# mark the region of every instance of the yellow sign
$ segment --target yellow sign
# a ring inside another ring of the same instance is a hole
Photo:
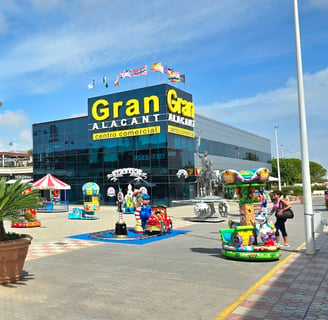
[[[124,117],[137,117],[143,115],[155,114],[160,112],[160,101],[159,97],[155,95],[151,95],[138,99],[133,98],[126,101],[121,100],[112,102],[111,104],[105,99],[99,99],[95,101],[91,107],[91,114],[93,119],[97,121],[105,121],[111,119],[120,119],[120,113],[124,112]],[[174,89],[170,89],[167,94],[167,105],[170,113],[177,114],[189,118],[194,119],[195,115],[193,102],[182,99]]]
[[[159,134],[160,132],[160,126],[154,126],[150,127],[137,128],[133,129],[125,130],[112,131],[108,132],[94,133],[93,136],[93,140],[102,140],[116,138],[121,138],[128,137],[145,135],[154,134]]]
[[[177,93],[174,89],[170,89],[167,94],[167,100],[168,108],[172,113],[176,114],[180,114],[185,117],[195,118],[194,108],[194,104],[193,103],[178,97]]]
[[[171,126],[173,125],[168,125],[168,133],[177,134],[175,135],[180,135],[192,138],[196,137],[194,131],[189,130],[181,128],[182,127]]]

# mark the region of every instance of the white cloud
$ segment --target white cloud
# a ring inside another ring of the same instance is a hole
[[[279,125],[278,133],[279,143],[284,145],[286,157],[299,157],[300,153],[299,113],[298,102],[297,79],[289,79],[284,87],[271,91],[260,93],[253,97],[242,99],[237,99],[225,102],[214,102],[209,105],[197,107],[198,113],[201,109],[202,114],[215,119],[221,122],[229,124],[268,138],[273,142],[274,126]],[[327,145],[328,133],[328,115],[326,101],[328,101],[328,69],[314,73],[304,75],[305,104],[309,151],[310,160],[315,161],[319,163],[328,169],[328,160],[325,153],[322,152],[322,148]],[[275,156],[275,146],[272,144],[272,155]]]
[[[78,114],[72,114],[70,118],[75,118],[79,117],[88,116],[88,114],[86,113],[82,113]]]
[[[6,110],[0,113],[0,123],[1,129],[4,134],[0,137],[0,150],[9,150],[9,142],[16,142],[17,151],[26,151],[32,148],[32,139],[31,126],[28,115],[24,111],[20,110],[12,111]]]
[[[215,2],[211,1],[195,2],[184,1],[174,2],[174,13],[163,10],[163,1],[152,1],[151,5],[146,1],[133,2],[129,1],[111,2],[105,1],[91,2],[85,1],[78,7],[71,2],[55,0],[50,1],[30,0],[34,7],[40,10],[40,16],[36,11],[32,24],[39,23],[38,19],[45,19],[43,10],[47,10],[49,22],[55,20],[53,25],[46,25],[37,33],[30,33],[12,34],[18,41],[13,47],[9,41],[7,47],[0,57],[0,77],[5,81],[9,79],[24,75],[29,76],[31,82],[35,72],[43,72],[50,75],[63,73],[71,75],[79,74],[104,65],[110,66],[122,60],[126,63],[138,57],[157,54],[172,50],[198,38],[223,33],[242,25],[252,16],[252,9],[258,5],[237,1],[238,5],[228,2]],[[59,6],[64,8],[58,22],[51,15],[59,12],[55,9]],[[122,15],[130,19],[122,23]],[[173,1],[167,1],[165,6],[170,7]],[[17,22],[21,18],[15,9]],[[143,4],[147,10],[139,10]],[[20,14],[25,16],[26,12],[22,10]],[[11,30],[15,30],[15,24]]]

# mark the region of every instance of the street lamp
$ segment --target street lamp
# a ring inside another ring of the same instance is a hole
[[[315,254],[314,230],[313,223],[314,217],[312,205],[311,188],[310,171],[308,151],[307,131],[305,105],[303,81],[302,61],[300,39],[298,9],[298,1],[294,0],[294,13],[295,35],[297,69],[298,91],[299,116],[300,128],[301,153],[302,167],[303,198],[304,202],[304,212],[305,230],[306,252],[308,254]]]
[[[275,135],[276,151],[277,164],[278,180],[278,188],[281,192],[281,184],[280,171],[279,156],[278,143],[277,132],[277,128],[280,126],[276,126],[274,127],[275,131]]]

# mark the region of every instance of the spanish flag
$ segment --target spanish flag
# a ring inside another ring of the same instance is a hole
[[[158,63],[153,63],[151,67],[151,70],[157,72],[162,72],[163,68],[162,67],[161,62],[156,62]]]

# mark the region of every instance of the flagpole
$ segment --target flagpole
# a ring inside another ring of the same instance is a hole
[[[302,170],[303,195],[304,203],[305,236],[306,244],[306,253],[314,255],[315,254],[314,227],[314,215],[312,205],[311,186],[310,171],[308,149],[306,118],[305,105],[303,81],[302,60],[300,38],[298,8],[298,1],[294,0],[294,13],[295,35],[296,51],[297,69],[298,91],[299,116],[300,128],[301,148]]]
[[[95,78],[93,78],[93,89],[92,87],[93,91],[93,96],[95,96]]]

